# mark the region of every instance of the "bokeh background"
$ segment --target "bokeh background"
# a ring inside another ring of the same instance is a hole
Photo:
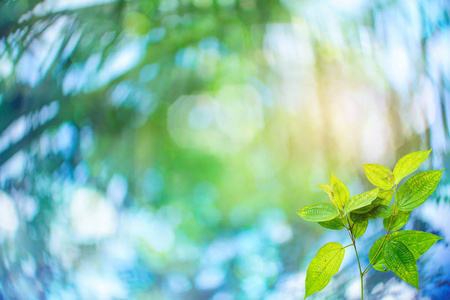
[[[391,168],[405,153],[433,148],[432,154],[421,170],[449,168],[450,76],[450,2],[443,0],[344,0],[14,0],[0,2],[0,196],[0,299],[303,299],[306,267],[322,244],[332,241],[349,244],[344,231],[328,231],[314,223],[303,222],[295,213],[301,206],[329,200],[315,185],[328,182],[330,170],[348,186],[352,195],[371,188],[359,164],[376,162]],[[450,297],[450,232],[449,177],[445,172],[437,191],[422,207],[414,211],[406,229],[426,230],[444,237],[419,260],[420,292],[391,274],[371,271],[365,279],[367,299],[444,299]],[[328,287],[311,299],[359,299],[359,278],[354,253],[348,250],[343,265]],[[365,235],[357,243],[365,266],[370,243],[384,234],[379,220],[369,226]]]

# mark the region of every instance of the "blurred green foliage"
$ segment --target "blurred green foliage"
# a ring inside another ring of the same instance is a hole
[[[448,118],[444,95],[448,88],[447,64],[434,49],[447,49],[445,29],[448,22],[448,7],[440,2],[357,1],[339,4],[328,1],[212,0],[112,1],[105,0],[61,1],[16,1],[2,1],[0,8],[0,187],[5,193],[0,202],[9,217],[0,223],[0,239],[3,258],[1,293],[5,298],[58,298],[251,299],[296,297],[304,292],[288,288],[299,280],[298,266],[306,268],[305,259],[311,253],[301,245],[324,237],[321,226],[301,225],[294,213],[298,208],[319,201],[322,192],[314,186],[324,181],[331,170],[348,185],[352,194],[362,191],[360,162],[373,161],[389,164],[405,153],[432,145],[435,155],[432,161],[436,168],[447,165]],[[435,99],[430,109],[424,99]],[[446,197],[445,190],[437,192],[438,198]],[[3,225],[15,219],[17,226]]]

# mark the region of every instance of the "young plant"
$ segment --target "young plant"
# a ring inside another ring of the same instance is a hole
[[[337,273],[344,258],[345,248],[353,246],[358,264],[361,282],[361,299],[363,299],[363,277],[373,268],[378,271],[386,272],[390,270],[401,279],[419,289],[419,279],[416,260],[423,254],[436,242],[442,238],[427,232],[411,230],[399,231],[408,221],[412,210],[422,205],[436,189],[441,177],[443,170],[421,172],[411,177],[397,189],[401,180],[415,171],[428,157],[431,150],[411,153],[401,158],[395,166],[393,171],[383,166],[376,164],[369,164],[363,165],[365,173],[368,179],[376,188],[350,198],[350,193],[346,186],[332,174],[329,184],[321,184],[317,186],[327,193],[331,203],[320,203],[306,206],[297,213],[306,221],[318,222],[323,227],[334,230],[346,229],[352,243],[346,246],[334,242],[328,243],[321,248],[308,266],[305,283],[305,298],[323,289],[329,282],[332,276]],[[383,218],[383,225],[386,230],[386,234],[377,240],[372,246],[369,252],[369,265],[362,269],[355,241],[365,233],[369,221],[377,218]],[[394,202],[390,204],[395,193]]]

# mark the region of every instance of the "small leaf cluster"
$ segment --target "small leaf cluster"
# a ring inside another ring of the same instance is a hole
[[[320,203],[307,206],[299,210],[298,214],[306,221],[317,222],[320,226],[334,230],[340,230],[346,228],[352,243],[345,247],[338,243],[329,243],[320,248],[308,267],[305,284],[305,298],[323,289],[329,282],[332,276],[337,273],[344,258],[345,248],[353,245],[357,257],[361,280],[361,298],[363,298],[363,277],[372,268],[381,272],[391,271],[401,279],[419,289],[419,279],[416,260],[423,254],[436,242],[442,238],[430,233],[411,230],[399,231],[408,221],[412,210],[423,204],[436,189],[444,170],[437,170],[421,172],[411,177],[399,186],[402,179],[416,171],[419,167],[428,157],[431,150],[410,153],[401,158],[396,164],[393,171],[383,166],[376,164],[367,164],[363,165],[366,177],[376,188],[351,197],[348,188],[332,174],[329,184],[321,184],[317,186],[327,193],[330,203]],[[361,237],[365,232],[369,221],[378,218],[383,218],[383,225],[387,232],[372,245],[369,254],[369,264],[363,271],[358,257],[355,240]]]

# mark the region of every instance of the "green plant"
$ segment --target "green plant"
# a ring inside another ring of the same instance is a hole
[[[363,278],[371,268],[383,272],[391,270],[401,279],[419,289],[419,279],[416,260],[430,248],[434,243],[442,238],[427,232],[411,230],[399,231],[408,221],[412,210],[423,204],[436,189],[444,170],[421,172],[411,177],[397,189],[401,180],[415,171],[428,157],[432,150],[410,153],[400,159],[395,166],[393,171],[383,166],[376,164],[369,164],[363,165],[365,173],[368,179],[377,188],[351,197],[349,191],[345,185],[332,174],[329,184],[321,184],[317,186],[327,193],[331,203],[322,203],[310,205],[301,209],[298,213],[304,220],[315,222],[326,228],[336,230],[346,229],[352,242],[345,247],[338,243],[328,243],[321,248],[308,266],[305,283],[305,298],[323,289],[329,282],[332,276],[338,272],[345,253],[345,248],[353,246],[358,264],[361,282],[361,299],[363,299]],[[387,232],[373,244],[369,252],[369,264],[366,268],[362,269],[355,241],[365,233],[369,221],[377,218],[383,218],[383,225]],[[395,201],[390,205],[393,196]]]

